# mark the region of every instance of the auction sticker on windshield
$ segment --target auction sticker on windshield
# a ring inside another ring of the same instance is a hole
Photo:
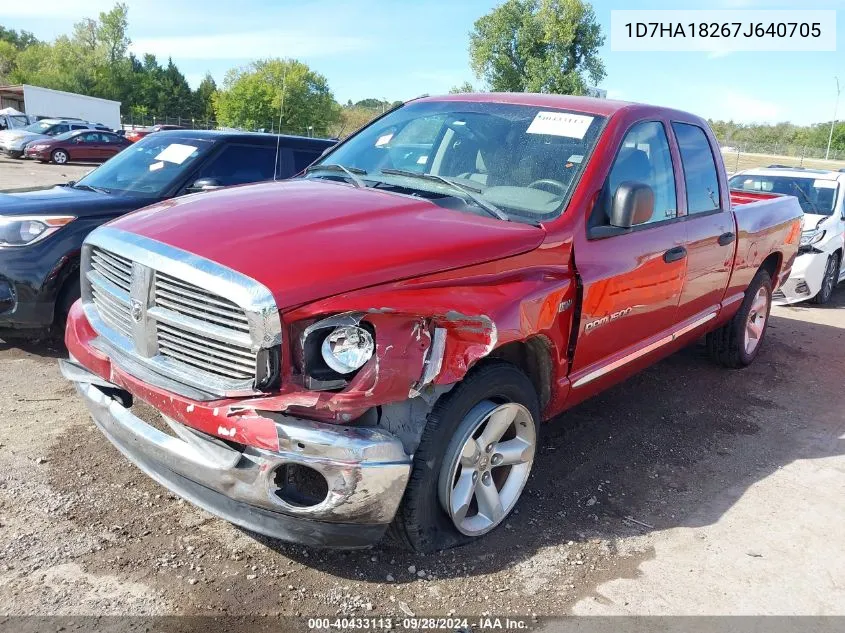
[[[169,145],[156,156],[155,160],[171,162],[177,164],[181,164],[191,156],[197,149],[198,147],[175,143]]]
[[[530,134],[538,134],[560,136],[578,139],[583,139],[594,117],[560,112],[539,111],[526,131]]]

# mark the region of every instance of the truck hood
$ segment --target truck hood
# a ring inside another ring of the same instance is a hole
[[[209,259],[254,278],[271,290],[280,310],[352,290],[508,257],[537,248],[545,236],[544,228],[449,210],[423,199],[327,181],[297,180],[244,186],[165,201],[119,219],[110,226],[148,237]]]

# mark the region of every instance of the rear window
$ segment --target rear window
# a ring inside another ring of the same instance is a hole
[[[745,191],[783,194],[795,196],[798,200],[805,213],[821,215],[832,215],[838,195],[839,184],[836,180],[820,179],[802,176],[737,174],[729,180],[730,188]]]

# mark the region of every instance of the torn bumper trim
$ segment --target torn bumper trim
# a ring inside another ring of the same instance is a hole
[[[379,540],[396,512],[410,474],[410,457],[405,454],[400,441],[392,435],[379,429],[338,426],[279,415],[275,416],[280,448],[278,452],[249,447],[239,450],[224,442],[171,420],[165,420],[174,433],[169,434],[147,423],[101,389],[110,386],[73,361],[60,361],[63,374],[75,383],[97,426],[122,453],[152,478],[184,498],[218,516],[250,530],[272,537],[313,546],[350,548],[370,545]],[[278,469],[292,464],[304,466],[322,475],[328,485],[324,499],[312,505],[294,505],[281,498],[276,477]]]

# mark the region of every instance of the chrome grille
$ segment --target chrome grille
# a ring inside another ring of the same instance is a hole
[[[201,321],[247,333],[249,332],[249,323],[243,310],[232,302],[190,284],[185,283],[165,273],[157,272],[155,279],[155,305]]]
[[[205,334],[190,330],[174,323],[158,322],[157,339],[159,353],[198,369],[236,380],[243,380],[255,377],[256,353],[250,349],[249,324],[245,312],[234,303],[198,287],[161,272],[155,272],[154,306],[200,322],[210,324],[214,329],[208,328]],[[241,345],[214,337],[215,328],[224,328],[247,335]]]
[[[106,325],[127,338],[132,339],[132,324],[129,309],[129,297],[131,282],[131,263],[124,258],[99,248],[93,248],[91,258],[91,269],[101,277],[100,283],[96,283],[97,279],[92,280],[92,299]]]
[[[216,396],[233,396],[254,393],[268,376],[268,362],[257,362],[262,349],[278,346],[281,341],[280,321],[272,296],[265,287],[235,271],[155,241],[108,227],[101,227],[89,236],[83,249],[83,305],[95,330],[114,348],[146,367],[176,381],[166,383],[167,387],[179,391],[178,384]],[[114,360],[120,364],[120,354]]]

